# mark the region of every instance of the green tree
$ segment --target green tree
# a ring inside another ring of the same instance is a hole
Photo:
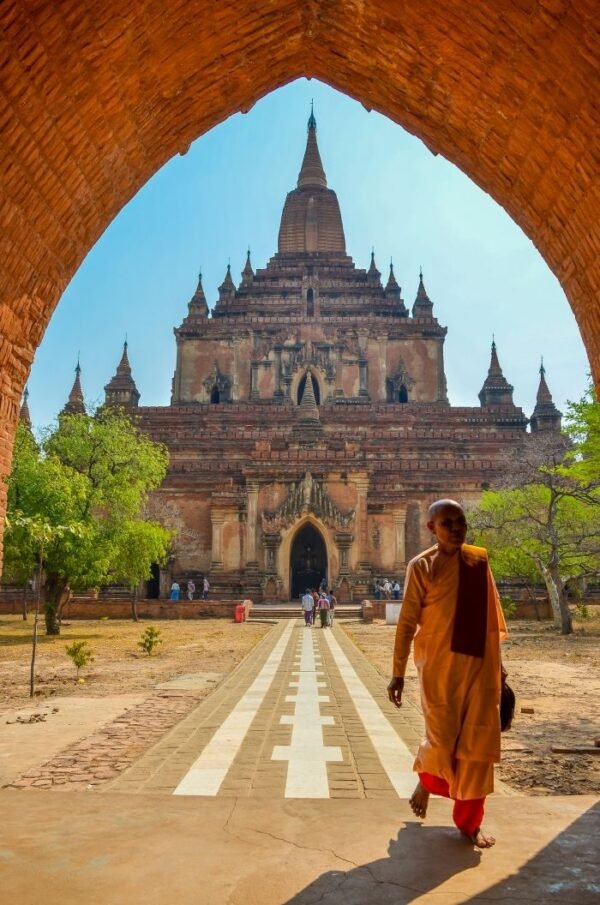
[[[489,547],[491,563],[499,577],[521,577],[531,581],[531,569],[535,566],[546,587],[556,624],[565,635],[573,631],[566,590],[568,581],[599,575],[600,571],[600,521],[597,514],[600,499],[597,476],[594,469],[582,471],[580,467],[583,458],[577,443],[569,442],[565,437],[549,434],[527,439],[515,452],[514,457],[508,465],[504,488],[484,493],[479,506],[469,516],[475,541]]]
[[[600,487],[600,407],[594,385],[590,382],[588,389],[582,398],[576,402],[570,402],[565,417],[565,430],[573,444],[573,448],[567,457],[567,470],[585,486]]]
[[[60,610],[72,587],[93,587],[116,580],[150,575],[151,562],[165,559],[171,533],[158,524],[145,522],[141,517],[150,491],[160,485],[166,472],[168,457],[166,449],[145,437],[124,413],[101,409],[95,416],[71,415],[61,418],[57,427],[44,433],[38,445],[28,430],[20,425],[17,433],[11,474],[8,480],[8,503],[9,523],[15,527],[7,532],[5,552],[6,573],[25,564],[32,573],[37,563],[37,546],[24,525],[23,518],[34,518],[50,526],[67,525],[73,530],[54,535],[44,547],[43,566],[46,624],[49,635],[60,632]],[[125,553],[123,544],[132,548]]]

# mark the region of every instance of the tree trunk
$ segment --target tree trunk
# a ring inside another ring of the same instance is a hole
[[[139,619],[137,609],[138,591],[138,587],[136,586],[133,591],[131,602],[131,608],[132,618],[134,622],[139,622]]]
[[[567,635],[573,632],[571,616],[563,583],[558,573],[551,567],[540,564],[540,569],[542,573],[548,594],[553,614],[555,627],[560,628],[562,634]]]
[[[43,560],[43,544],[40,548],[38,559],[38,579],[35,600],[35,607],[32,640],[32,650],[30,666],[30,697],[33,697],[35,692],[35,667],[37,647],[37,629],[40,606],[40,600],[42,584]]]
[[[55,575],[48,575],[46,580],[44,597],[45,601],[44,609],[46,629],[46,634],[50,636],[56,636],[60,635],[60,609],[62,604],[65,591],[69,589],[68,584],[65,580]]]
[[[28,616],[27,603],[28,586],[26,583],[23,589],[22,602],[22,615],[23,621],[27,621]]]

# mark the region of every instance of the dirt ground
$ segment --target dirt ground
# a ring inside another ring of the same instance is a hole
[[[503,645],[503,661],[509,673],[509,681],[517,696],[516,717],[511,730],[502,736],[503,752],[497,775],[516,790],[533,795],[600,793],[600,756],[554,754],[550,746],[592,746],[600,733],[600,612],[583,621],[575,620],[575,633],[570,636],[560,636],[551,624],[528,621],[510,621],[509,626],[510,635]],[[389,681],[395,627],[378,622],[371,625],[349,623],[344,626],[350,636],[381,673],[384,681]],[[416,670],[411,662],[407,675],[406,693],[412,701],[418,701]],[[523,713],[521,708],[532,708],[534,713]]]
[[[99,620],[63,622],[60,637],[47,637],[40,625],[36,663],[36,703],[47,701],[56,695],[83,696],[87,698],[103,698],[115,695],[148,693],[161,683],[177,677],[201,672],[208,676],[206,693],[238,664],[271,627],[266,624],[245,623],[241,626],[221,619],[140,622]],[[29,669],[31,649],[32,615],[26,623],[18,616],[1,615],[0,620],[0,714],[29,704]],[[65,651],[65,646],[75,640],[86,640],[95,657],[94,661],[81,671],[82,682],[77,683],[75,669]],[[162,642],[150,657],[136,645],[148,624],[160,630]]]

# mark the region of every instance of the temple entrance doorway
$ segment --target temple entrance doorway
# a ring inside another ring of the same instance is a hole
[[[304,592],[307,587],[318,589],[322,580],[327,577],[327,553],[324,540],[318,529],[313,524],[305,524],[297,533],[292,545],[290,557],[290,586],[292,599],[298,599]]]
[[[160,566],[156,563],[152,563],[151,568],[151,576],[146,583],[146,599],[158,599],[160,595]]]

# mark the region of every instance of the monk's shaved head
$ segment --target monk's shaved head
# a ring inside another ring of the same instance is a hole
[[[429,508],[427,514],[427,518],[428,522],[434,521],[437,514],[443,509],[447,507],[451,507],[464,513],[463,507],[456,501],[451,499],[441,499],[432,503]]]

